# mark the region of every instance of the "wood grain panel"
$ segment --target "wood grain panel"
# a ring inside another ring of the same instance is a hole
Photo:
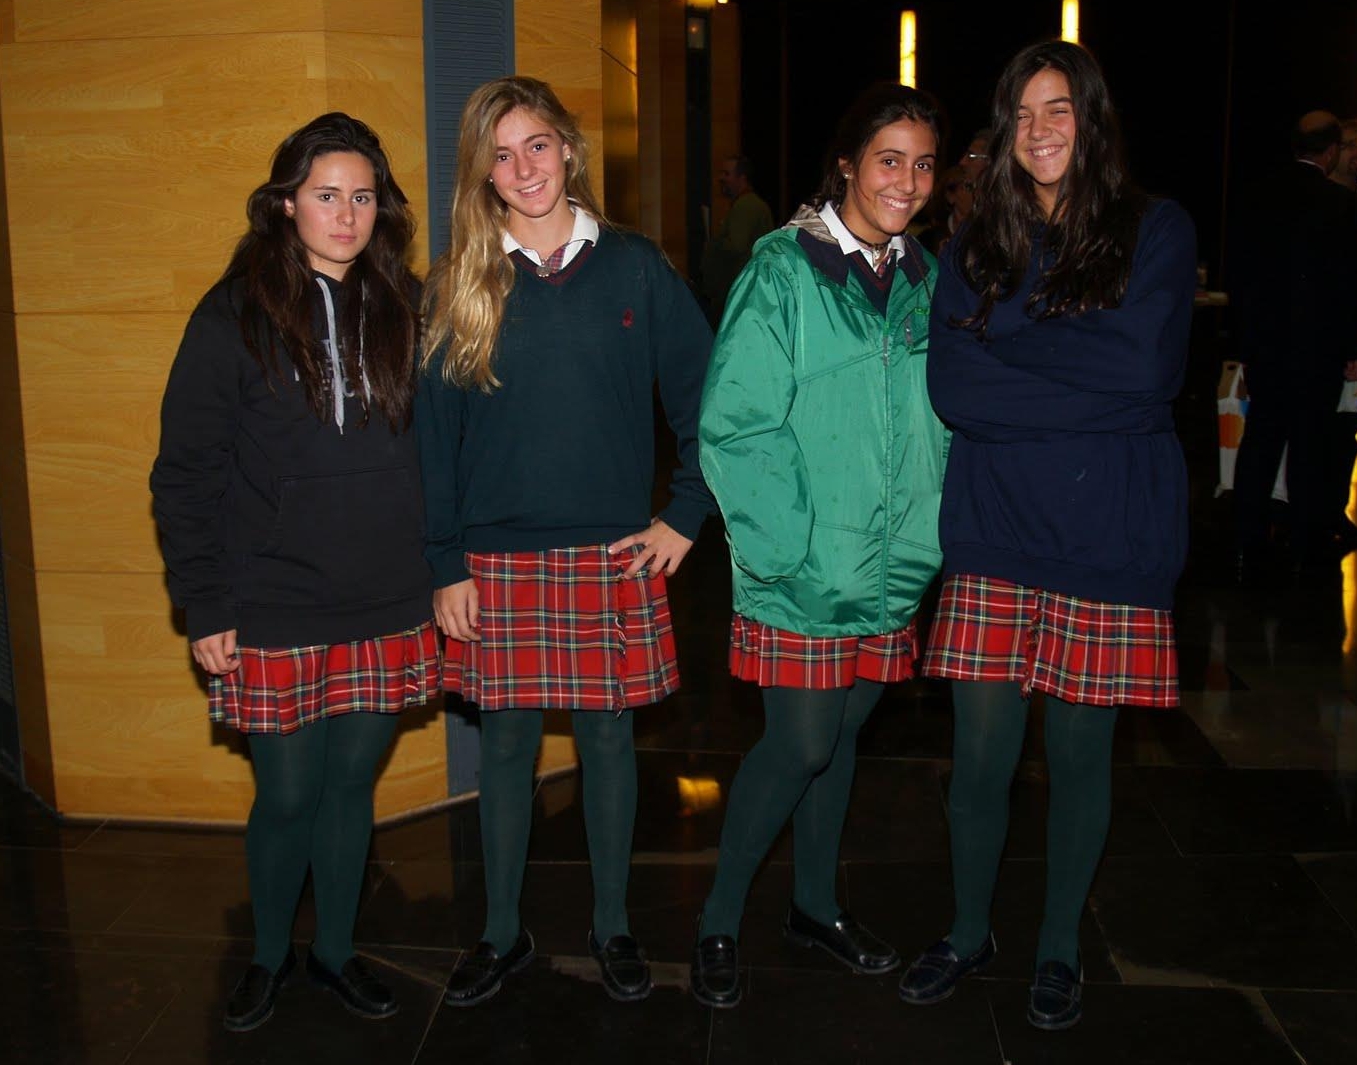
[[[27,447],[27,470],[34,559],[39,570],[53,569],[68,572],[160,572],[162,567],[150,510],[149,471],[158,447],[160,396],[159,392],[117,395],[116,401],[89,391],[60,397],[46,391],[26,398],[25,423],[31,425]]]
[[[176,310],[187,312],[218,275],[243,227],[245,197],[266,177],[269,157],[284,136],[325,109],[325,42],[321,34],[250,38],[96,42],[0,47],[0,89],[4,103],[6,168],[15,305],[18,312]],[[260,109],[260,99],[278,102]]]
[[[346,111],[368,123],[378,135],[390,161],[395,178],[408,199],[418,223],[411,262],[421,277],[428,267],[428,183],[426,179],[425,119],[422,39],[333,32],[327,36],[326,90],[329,109]]]
[[[686,14],[683,0],[654,0],[638,7],[638,126],[639,156],[648,162],[640,171],[638,183],[643,230],[661,245],[681,274],[687,271],[688,252],[685,212],[686,192]]]
[[[421,0],[404,0],[384,3],[371,0],[324,0],[325,28],[331,34],[344,32],[409,37],[422,42],[423,24]],[[422,77],[422,54],[418,66]],[[255,0],[262,6],[263,0]]]
[[[602,24],[601,0],[520,0],[515,9],[515,61],[517,73],[538,78],[549,82],[565,108],[577,116],[583,133],[589,142],[594,163],[590,168],[590,185],[601,202],[607,202],[603,163],[604,149]]]
[[[64,397],[83,391],[112,395],[160,393],[164,386],[190,312],[128,313],[25,315],[19,317],[17,335],[23,355],[18,378],[25,397],[49,396]],[[227,263],[225,257],[216,266],[218,275]]]
[[[420,37],[422,30],[422,12],[419,3],[377,3],[372,0],[290,0],[285,5],[269,0],[132,0],[13,0],[5,5],[13,10],[14,37],[23,42],[158,37],[214,36],[315,31],[349,31]]]
[[[327,0],[290,0],[286,5],[262,0],[157,0],[11,0],[15,37],[20,41],[67,41],[97,39],[231,35],[250,33],[283,33],[325,29]],[[384,10],[381,5],[368,4],[375,16]]]

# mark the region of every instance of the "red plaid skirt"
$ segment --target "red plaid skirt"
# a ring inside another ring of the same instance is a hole
[[[292,648],[239,647],[240,669],[209,679],[209,714],[212,720],[246,733],[291,733],[319,719],[354,712],[394,713],[429,702],[440,695],[437,633],[432,621],[412,629],[387,636],[343,643]]]
[[[732,618],[729,661],[731,673],[738,679],[756,682],[761,688],[770,686],[821,689],[851,687],[858,678],[884,683],[908,679],[913,676],[917,644],[917,631],[913,620],[904,628],[888,634],[867,636],[819,637],[790,632],[735,614]]]
[[[561,708],[616,711],[654,703],[677,689],[679,682],[671,618],[663,572],[623,580],[621,575],[640,549],[610,557],[604,544],[535,552],[467,553],[466,560],[479,594],[480,642],[445,641],[443,685],[486,711],[514,708]]]
[[[1020,682],[1025,696],[1034,688],[1071,703],[1084,705],[1170,707],[1178,705],[1177,661],[1172,614],[1167,611],[1097,602],[974,575],[953,575],[945,581],[921,668],[925,676],[960,680]]]

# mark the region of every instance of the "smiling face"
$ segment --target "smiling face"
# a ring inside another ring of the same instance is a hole
[[[554,231],[564,226],[568,236],[573,220],[566,194],[570,150],[554,127],[539,116],[523,108],[514,108],[495,127],[495,154],[490,176],[496,192],[509,209],[508,229],[521,240],[524,233]]]
[[[364,155],[354,152],[334,152],[316,156],[306,179],[291,197],[284,199],[284,213],[294,221],[300,241],[306,250],[311,269],[342,282],[349,268],[370,242],[377,215],[376,180],[372,164]]]
[[[846,191],[840,211],[841,220],[859,239],[879,244],[904,231],[912,217],[927,203],[933,188],[937,146],[934,133],[928,125],[909,119],[902,119],[879,130],[854,163],[840,157],[839,165],[846,178]]]
[[[1018,112],[1013,152],[1017,163],[1032,178],[1035,195],[1048,219],[1057,201],[1061,183],[1071,163],[1076,142],[1076,118],[1069,83],[1064,74],[1052,68],[1045,68],[1031,77],[1022,91]]]

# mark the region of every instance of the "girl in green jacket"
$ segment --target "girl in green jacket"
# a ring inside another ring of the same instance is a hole
[[[936,525],[947,436],[927,400],[924,376],[929,305],[937,264],[904,229],[931,194],[939,140],[937,111],[929,96],[899,85],[884,85],[860,97],[841,122],[815,202],[761,242],[731,292],[704,390],[699,433],[701,468],[725,516],[733,573],[732,673],[763,687],[766,731],[742,763],[731,790],[714,887],[703,909],[692,969],[693,994],[707,1006],[732,1007],[740,998],[737,945],[740,917],[754,872],[789,816],[793,819],[796,887],[783,931],[795,943],[823,948],[854,971],[879,975],[899,965],[898,955],[841,909],[834,894],[838,852],[854,769],[856,737],[887,683],[912,676],[915,650],[914,612],[939,565]]]

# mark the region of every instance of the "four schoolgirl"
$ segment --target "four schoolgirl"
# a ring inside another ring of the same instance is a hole
[[[1169,410],[1182,376],[1196,260],[1192,225],[1179,206],[1141,195],[1128,180],[1103,75],[1084,49],[1056,41],[1023,50],[995,90],[993,155],[974,216],[937,262],[904,230],[932,191],[940,121],[929,96],[894,84],[869,90],[842,118],[816,198],[761,243],[735,286],[715,345],[688,290],[650,240],[610,225],[589,191],[585,138],[548,85],[527,77],[500,78],[475,90],[463,113],[450,249],[434,263],[425,292],[421,373],[414,285],[403,264],[413,225],[375,134],[345,114],[324,115],[285,140],[249,205],[250,231],[191,319],[168,383],[152,485],[173,597],[185,610],[194,659],[209,673],[211,717],[248,734],[258,787],[247,834],[256,954],[226,1006],[228,1030],[262,1025],[295,961],[289,929],[307,867],[315,879],[318,930],[306,968],[353,1012],[378,1019],[396,1012],[395,998],[353,952],[352,931],[372,820],[372,779],[402,708],[429,700],[441,683],[482,710],[480,799],[487,905],[484,934],[447,981],[447,1004],[480,1004],[535,956],[519,912],[543,709],[569,708],[581,762],[594,903],[586,942],[609,996],[628,1003],[650,994],[650,966],[628,923],[626,896],[637,791],[632,712],[678,687],[665,578],[678,570],[716,496],[725,517],[733,577],[731,673],[762,687],[766,732],[744,759],[731,790],[714,883],[701,912],[691,972],[694,997],[715,1008],[739,1002],[738,932],[748,887],[779,830],[792,820],[796,875],[783,933],[869,975],[896,969],[900,957],[840,907],[834,885],[859,733],[887,683],[912,676],[919,649],[913,614],[941,563],[947,575],[922,670],[953,681],[956,738],[949,802],[956,913],[950,933],[907,968],[899,993],[911,1005],[938,1003],[996,953],[988,915],[1031,692],[1043,692],[1051,786],[1048,886],[1028,1019],[1042,1029],[1068,1028],[1082,1015],[1077,925],[1108,826],[1110,744],[1117,706],[1176,704],[1171,601],[1185,546],[1185,476]],[[679,446],[668,504],[651,517],[654,385]]]

